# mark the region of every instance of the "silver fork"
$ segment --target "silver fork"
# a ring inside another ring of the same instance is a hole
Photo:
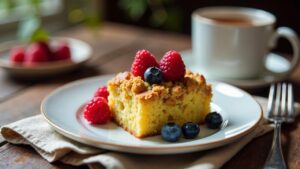
[[[294,121],[295,115],[294,106],[293,89],[291,84],[282,83],[278,83],[276,84],[272,84],[270,88],[269,96],[268,101],[268,119],[274,123],[275,124],[273,140],[272,146],[265,164],[264,169],[286,169],[286,165],[283,156],[281,146],[281,139],[280,135],[281,131],[281,125],[284,121],[289,123]]]

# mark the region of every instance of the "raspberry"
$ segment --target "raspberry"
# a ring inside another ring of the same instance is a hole
[[[183,61],[182,60],[181,56],[177,51],[171,50],[172,51],[168,51],[163,57],[160,62],[160,68],[163,73],[163,78],[168,81],[175,81],[179,80],[183,78],[185,74],[185,66]]]
[[[149,51],[145,50],[139,50],[136,54],[131,68],[131,72],[132,72],[134,76],[139,76],[143,78],[144,78],[144,72],[145,72],[147,68],[152,67],[158,67],[159,65],[155,58]]]
[[[108,99],[109,93],[106,86],[103,86],[98,89],[97,90],[94,95],[94,97],[102,97],[106,99],[107,101]]]
[[[42,49],[43,47],[43,49],[46,53],[48,60],[53,60],[53,55],[54,55],[49,46],[47,42],[39,41],[41,42],[36,42]]]
[[[83,111],[85,119],[91,123],[92,124],[103,124],[109,121],[111,117],[111,113],[107,102],[104,97],[95,97],[85,106],[84,113]]]
[[[67,43],[61,43],[54,51],[54,60],[66,60],[71,59],[71,54],[69,46],[68,47]]]
[[[26,64],[33,64],[41,62],[47,62],[48,60],[47,54],[44,48],[39,43],[35,43],[33,44],[27,49],[26,54],[26,58],[25,60]]]
[[[10,61],[13,63],[20,63],[24,62],[25,58],[25,52],[23,48],[13,48],[10,53]]]

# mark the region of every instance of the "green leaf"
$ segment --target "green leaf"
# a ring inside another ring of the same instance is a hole
[[[41,42],[47,42],[49,40],[49,36],[47,31],[41,28],[40,28],[35,31],[33,33],[30,37],[30,42],[38,42],[36,41]]]

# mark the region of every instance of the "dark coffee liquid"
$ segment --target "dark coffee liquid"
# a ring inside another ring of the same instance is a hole
[[[223,17],[220,16],[216,17],[206,17],[209,19],[219,24],[233,25],[244,26],[250,26],[254,25],[252,20],[250,18],[244,17]]]

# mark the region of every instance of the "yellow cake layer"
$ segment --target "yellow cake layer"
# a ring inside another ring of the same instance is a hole
[[[121,73],[108,82],[108,90],[110,94],[108,98],[109,105],[113,114],[114,121],[130,133],[139,138],[159,134],[162,126],[167,122],[174,122],[180,125],[187,122],[191,122],[200,123],[204,121],[206,114],[210,112],[210,105],[212,94],[210,85],[207,85],[205,79],[202,75],[193,73],[188,70],[183,80],[178,82],[164,82],[159,85],[150,85],[139,77],[134,76],[128,72]]]

